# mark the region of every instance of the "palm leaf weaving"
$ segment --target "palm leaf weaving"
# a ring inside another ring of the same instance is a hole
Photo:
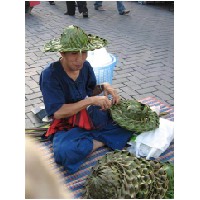
[[[130,100],[121,100],[119,104],[115,105],[113,105],[110,109],[113,120],[120,126],[128,130],[136,132],[136,134],[138,134],[146,131],[150,131],[155,129],[159,127],[159,117],[156,112],[152,111],[150,107],[147,105],[139,102],[136,100],[132,99]]]
[[[97,165],[93,169],[91,175],[88,176],[85,186],[85,198],[94,199],[142,199],[154,199],[173,198],[174,187],[173,186],[174,168],[172,164],[168,163],[163,163],[156,161],[148,161],[144,158],[138,158],[131,154],[127,151],[117,151],[108,153],[99,160]]]

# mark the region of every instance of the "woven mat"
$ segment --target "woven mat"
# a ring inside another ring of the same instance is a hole
[[[85,183],[87,177],[90,173],[92,168],[103,155],[104,155],[111,150],[110,149],[105,147],[100,148],[96,151],[89,155],[86,159],[85,163],[83,163],[79,171],[71,175],[70,175],[64,170],[62,166],[59,165],[54,162],[52,144],[51,142],[43,142],[41,147],[43,151],[45,158],[47,159],[50,166],[55,172],[60,174],[61,178],[64,180],[65,186],[67,189],[71,190],[74,195],[75,199],[81,199],[83,194],[84,183]],[[170,114],[168,114],[163,117],[172,121],[174,120],[174,112],[173,108],[164,104],[158,100],[152,97],[147,97],[147,98],[140,100],[139,101],[145,104],[147,104],[151,106],[156,106],[160,105],[161,109],[161,112],[167,112]],[[174,142],[172,142],[168,149],[163,153],[161,155],[157,160],[160,161],[167,161],[174,162]]]

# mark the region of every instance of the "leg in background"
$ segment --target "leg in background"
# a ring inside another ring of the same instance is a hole
[[[117,9],[120,15],[125,15],[129,13],[131,11],[127,10],[126,10],[125,6],[124,6],[122,1],[117,1]]]
[[[79,13],[83,13],[83,17],[86,18],[88,17],[88,13],[87,2],[85,1],[77,1],[77,2]]]
[[[73,16],[75,15],[75,1],[66,1],[67,10],[68,11],[63,14]]]

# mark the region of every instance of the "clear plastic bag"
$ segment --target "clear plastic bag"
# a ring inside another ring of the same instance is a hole
[[[170,121],[166,119],[160,118],[160,127],[152,131],[144,132],[137,136],[135,140],[136,141],[130,141],[128,144],[132,145],[128,148],[128,151],[134,154],[138,157],[142,156],[143,158],[145,155],[146,159],[150,159],[150,157],[158,158],[162,152],[163,153],[170,145],[170,144],[174,138],[174,122]]]

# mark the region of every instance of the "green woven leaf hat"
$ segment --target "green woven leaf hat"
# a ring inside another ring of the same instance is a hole
[[[113,105],[110,109],[111,115],[113,120],[120,126],[130,131],[136,131],[136,134],[139,134],[143,132],[154,130],[159,127],[160,122],[159,120],[159,116],[153,111],[151,109],[148,105],[140,103],[140,102],[134,99],[129,99],[131,100],[121,100],[119,104],[115,105]]]
[[[107,45],[107,40],[95,35],[90,34],[86,34],[80,27],[72,25],[71,25],[67,27],[66,27],[60,37],[61,38],[55,38],[47,43],[45,44],[44,49],[45,52],[74,52],[91,51],[101,48]]]

